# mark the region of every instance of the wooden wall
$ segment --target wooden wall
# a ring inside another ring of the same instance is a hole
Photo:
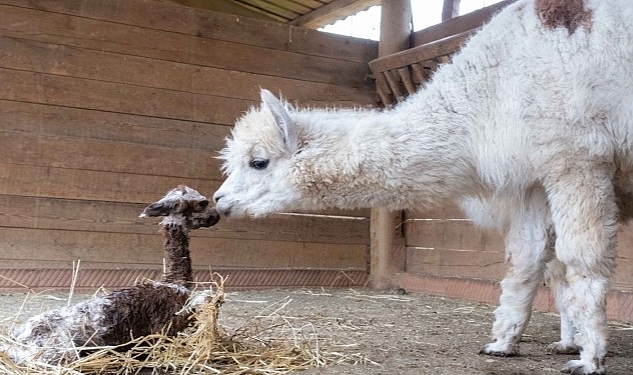
[[[503,238],[496,233],[492,233],[479,230],[468,220],[464,216],[457,207],[450,206],[445,208],[427,212],[407,212],[405,221],[406,253],[407,272],[447,277],[457,277],[496,280],[500,280],[504,277],[506,269],[504,262],[504,247]]]
[[[300,28],[190,8],[162,0],[0,0],[0,286],[68,287],[73,260],[81,260],[78,286],[127,285],[140,274],[156,276],[162,265],[162,239],[155,221],[136,218],[145,206],[160,197],[169,189],[183,182],[210,196],[222,181],[217,155],[237,116],[257,101],[260,86],[279,92],[301,104],[349,106],[373,104],[373,84],[366,79],[368,61],[377,56],[376,42],[336,36]],[[363,283],[366,277],[369,235],[367,211],[326,216],[278,216],[262,221],[223,221],[211,230],[194,231],[191,247],[198,278],[207,279],[211,269],[235,274],[233,285],[340,284]]]
[[[505,276],[507,269],[505,262],[503,237],[496,233],[479,230],[455,207],[448,207],[427,212],[407,212],[404,227],[406,241],[405,250],[406,256],[404,273],[398,276],[399,286],[411,290],[493,303],[497,303],[500,293],[499,283]],[[618,254],[616,262],[616,271],[607,305],[608,316],[615,319],[633,321],[633,222],[620,227],[618,234]],[[547,288],[543,288],[536,297],[535,308],[555,311],[555,304]]]

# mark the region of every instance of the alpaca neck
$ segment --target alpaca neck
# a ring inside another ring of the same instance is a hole
[[[416,94],[413,98],[392,110],[383,112],[371,111],[313,111],[297,112],[296,120],[304,134],[300,135],[305,145],[302,151],[297,156],[295,176],[297,186],[309,199],[310,208],[319,207],[359,208],[385,206],[392,208],[423,207],[435,206],[455,197],[475,181],[475,174],[469,156],[468,135],[465,119],[468,114],[458,112],[439,91],[426,90]]]
[[[182,223],[174,222],[167,222],[163,221],[163,231],[165,238],[164,252],[165,262],[165,272],[163,278],[163,282],[173,283],[188,286],[192,281],[192,269],[189,248],[189,241],[188,230]]]

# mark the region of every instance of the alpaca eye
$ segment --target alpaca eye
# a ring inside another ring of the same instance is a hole
[[[265,169],[268,165],[269,164],[269,160],[267,159],[252,159],[249,164],[251,168],[253,168],[257,170],[261,170]]]

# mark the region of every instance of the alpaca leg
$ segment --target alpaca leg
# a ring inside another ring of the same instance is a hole
[[[506,257],[510,268],[508,274],[501,283],[502,291],[499,307],[495,311],[496,318],[492,331],[493,337],[495,341],[484,346],[479,353],[500,356],[514,356],[519,354],[519,342],[531,316],[532,304],[538,288],[541,284],[546,260],[551,255],[548,244],[549,212],[544,193],[540,187],[529,192],[522,207],[514,216],[506,237]]]
[[[614,267],[617,208],[611,181],[611,171],[597,163],[581,165],[564,165],[561,173],[547,180],[548,194],[557,238],[556,245],[556,255],[566,268],[566,279],[569,286],[562,292],[561,303],[566,306],[569,318],[578,331],[573,342],[582,348],[579,359],[568,362],[564,371],[577,375],[604,374],[606,369],[604,365],[607,347],[606,295],[609,289],[609,281]]]
[[[553,354],[579,354],[580,348],[574,342],[574,337],[577,331],[573,324],[565,303],[563,303],[568,287],[565,272],[565,267],[557,258],[547,263],[546,278],[549,279],[550,288],[554,294],[557,308],[560,314],[560,341],[550,344],[547,348],[548,353]]]

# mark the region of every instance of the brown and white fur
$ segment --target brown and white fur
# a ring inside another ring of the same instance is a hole
[[[71,361],[80,357],[82,351],[99,346],[116,346],[124,344],[135,338],[161,332],[172,337],[190,325],[190,317],[195,307],[205,301],[206,296],[204,292],[192,299],[192,271],[189,250],[189,230],[216,225],[219,219],[217,211],[209,206],[207,198],[193,189],[183,185],[171,190],[160,200],[146,207],[140,217],[165,216],[161,223],[165,244],[166,271],[161,281],[146,281],[134,286],[116,291],[108,295],[95,297],[72,305],[46,312],[31,318],[12,332],[16,345],[4,349],[15,362],[32,361],[54,364],[60,362]]]

